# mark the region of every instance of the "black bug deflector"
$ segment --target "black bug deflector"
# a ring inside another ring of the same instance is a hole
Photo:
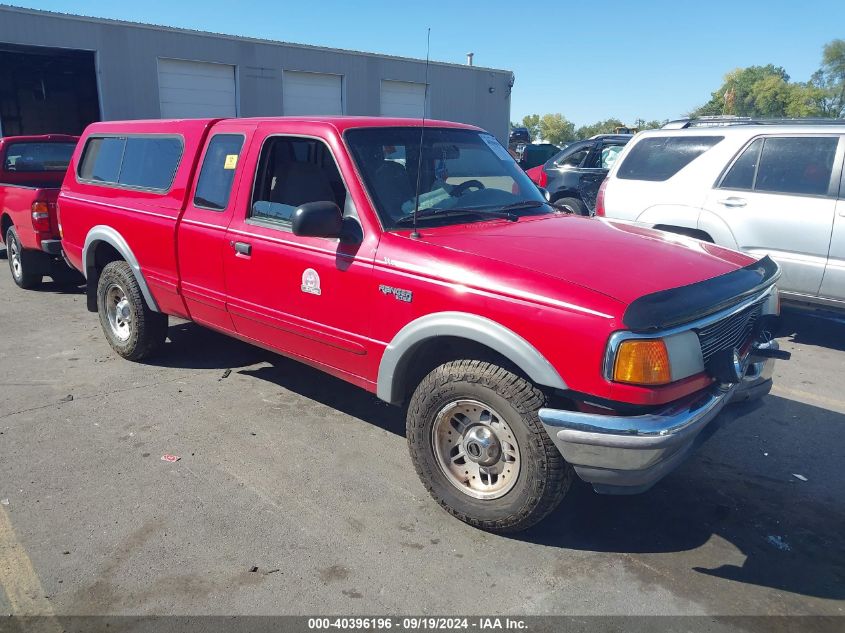
[[[623,322],[626,327],[635,332],[643,332],[666,329],[702,318],[736,304],[775,282],[780,274],[780,267],[766,255],[760,260],[738,270],[706,280],[685,286],[657,292],[638,298],[629,305],[623,316]]]

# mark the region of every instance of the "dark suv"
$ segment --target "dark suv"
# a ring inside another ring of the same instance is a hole
[[[577,213],[583,215],[591,215],[594,211],[596,198],[599,187],[624,146],[631,139],[633,135],[602,135],[586,140],[573,143],[551,158],[537,171],[532,170],[528,173],[536,183],[549,191],[552,202],[558,205],[567,206]]]
[[[518,127],[512,129],[509,136],[509,145],[520,143],[528,144],[531,143],[531,139],[529,130],[524,127]]]

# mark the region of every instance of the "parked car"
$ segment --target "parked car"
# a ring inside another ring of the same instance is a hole
[[[509,137],[509,145],[520,143],[529,144],[531,143],[531,137],[528,128],[522,127],[512,128]]]
[[[537,185],[548,190],[553,203],[570,208],[578,214],[590,216],[593,212],[599,187],[622,149],[632,137],[628,135],[601,135],[595,138],[573,143],[551,158],[531,176]]]
[[[517,531],[538,522],[564,498],[576,474],[603,493],[630,493],[648,489],[688,455],[701,431],[734,399],[763,396],[769,389],[776,344],[766,338],[767,322],[778,311],[775,263],[659,232],[557,213],[493,136],[472,126],[430,120],[422,133],[417,119],[311,117],[250,119],[111,122],[89,125],[76,151],[59,198],[64,248],[71,263],[88,276],[87,308],[97,312],[105,337],[117,354],[129,360],[143,360],[163,348],[169,315],[189,320],[302,361],[370,391],[388,403],[405,406],[408,442],[414,467],[434,499],[457,518],[489,531]]]
[[[710,117],[701,123],[642,133],[627,147],[603,186],[603,202],[598,205],[597,214],[686,235],[745,252],[755,257],[770,255],[784,269],[780,287],[783,300],[845,310],[845,182],[842,175],[845,150],[845,124],[840,122],[801,124],[801,120],[763,124],[748,120],[730,126]]]
[[[33,289],[41,283],[43,276],[50,276],[59,281],[68,281],[78,277],[61,259],[61,247],[58,224],[56,218],[56,199],[78,137],[59,135],[0,137],[0,227],[13,280],[20,288]]]
[[[561,147],[548,143],[537,143],[525,145],[520,155],[518,162],[519,166],[526,170],[544,164],[547,160],[561,151]]]

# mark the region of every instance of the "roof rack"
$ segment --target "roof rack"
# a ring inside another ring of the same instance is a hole
[[[738,125],[845,125],[845,119],[825,118],[818,117],[812,118],[759,118],[728,115],[720,116],[704,116],[696,118],[684,118],[670,121],[664,125],[662,129],[686,129],[692,127],[712,127]]]

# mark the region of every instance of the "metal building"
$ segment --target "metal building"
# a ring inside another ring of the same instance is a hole
[[[149,118],[260,116],[319,114],[422,116],[481,125],[506,143],[510,110],[511,72],[459,64],[432,62],[429,69],[429,92],[425,98],[425,62],[419,60],[157,26],[0,6],[0,134],[79,133],[91,121]]]

